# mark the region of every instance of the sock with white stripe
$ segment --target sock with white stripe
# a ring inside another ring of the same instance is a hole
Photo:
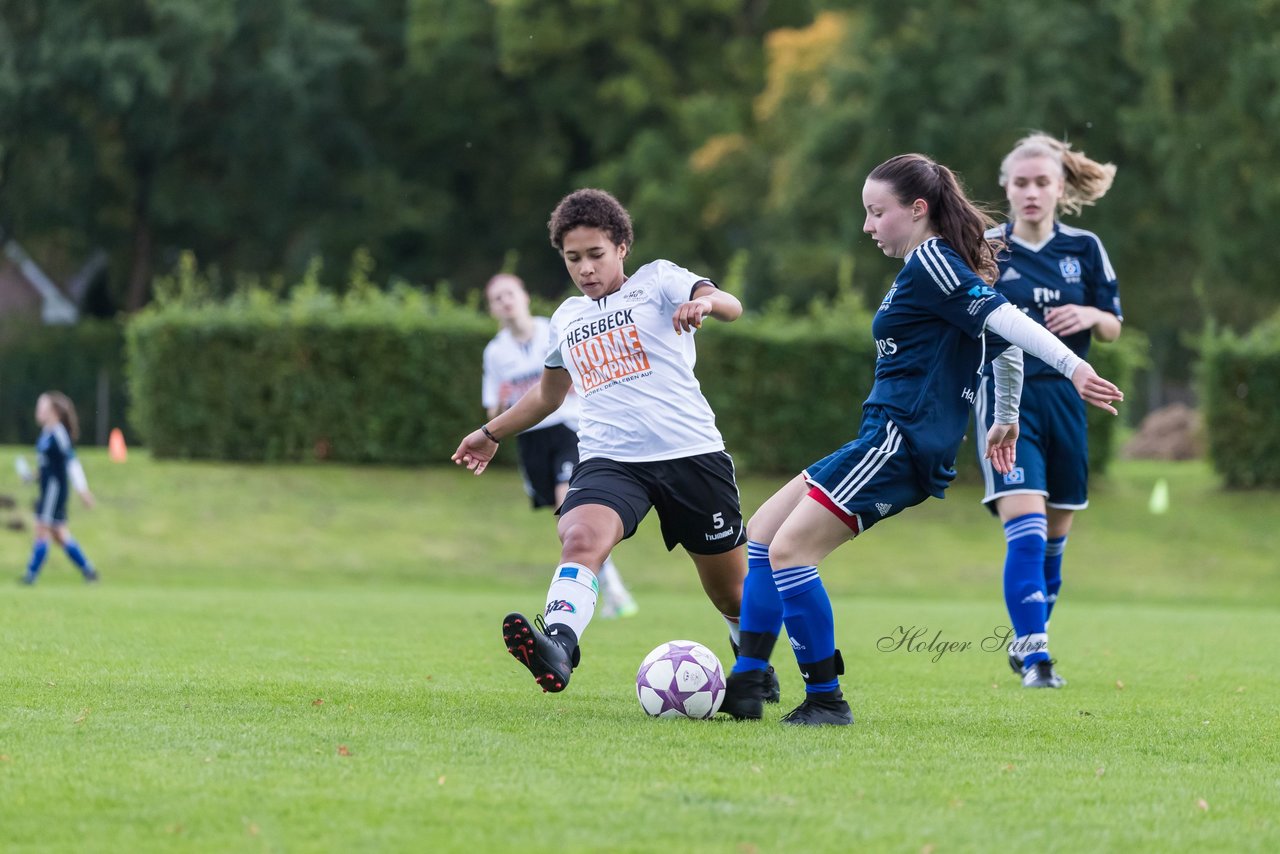
[[[1047,527],[1046,514],[1030,513],[1009,520],[1004,526],[1007,544],[1006,560],[1004,570],[1004,591],[1007,607],[1020,650],[1013,650],[1027,666],[1049,658],[1045,628],[1047,606],[1043,572]],[[1036,636],[1042,637],[1045,642],[1027,641]]]
[[[48,540],[41,538],[35,540],[27,568],[27,580],[33,580],[37,577],[42,566],[46,558],[48,550]]]
[[[805,680],[807,693],[823,693],[839,689],[835,659],[834,621],[830,600],[815,566],[800,566],[776,570],[774,580],[782,601],[784,622],[802,674]],[[820,671],[829,678],[823,681],[810,681],[815,671]]]
[[[770,656],[783,624],[783,605],[774,581],[772,568],[769,560],[767,544],[748,541],[748,573],[744,584],[741,608],[739,650],[732,671],[737,673],[767,669]]]
[[[1062,585],[1062,578],[1061,571],[1067,536],[1049,539],[1046,544],[1044,567],[1044,572],[1046,596],[1046,625],[1050,618]]]
[[[585,628],[592,618],[598,596],[598,582],[594,573],[584,565],[575,563],[564,563],[557,568],[548,591],[544,618],[550,632],[556,624],[567,626],[579,640]]]

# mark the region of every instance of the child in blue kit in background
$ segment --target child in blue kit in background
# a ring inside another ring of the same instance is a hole
[[[36,447],[38,466],[39,496],[35,505],[35,540],[31,556],[22,582],[29,585],[34,584],[47,555],[50,538],[57,541],[88,582],[97,582],[98,575],[71,534],[67,522],[67,497],[69,485],[78,492],[87,507],[92,507],[94,502],[82,467],[75,454],[72,442],[79,436],[78,421],[74,405],[68,397],[60,392],[50,391],[39,396],[34,416],[42,429]]]

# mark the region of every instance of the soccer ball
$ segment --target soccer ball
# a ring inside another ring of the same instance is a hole
[[[641,663],[636,679],[637,694],[641,707],[649,716],[665,718],[683,717],[698,719],[711,718],[718,710],[725,695],[725,680],[720,661],[707,647],[689,640],[673,640],[660,645],[648,654]]]

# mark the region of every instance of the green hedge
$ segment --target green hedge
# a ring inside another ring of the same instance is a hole
[[[196,298],[164,299],[135,318],[128,328],[129,373],[134,403],[131,417],[157,456],[243,460],[298,460],[316,458],[360,462],[442,463],[482,416],[479,398],[482,352],[495,327],[475,307],[402,289],[388,296],[362,286],[340,299],[305,284],[284,301],[253,289],[222,305]],[[855,436],[863,403],[872,382],[875,358],[868,313],[851,298],[816,305],[802,318],[776,308],[754,313],[733,324],[709,323],[700,334],[698,374],[728,446],[743,470],[792,473]],[[1110,455],[1116,419],[1100,419],[1090,426],[1096,464],[1103,466]],[[1099,348],[1097,362],[1103,374],[1124,381],[1124,350]]]
[[[1149,364],[1149,339],[1143,332],[1126,326],[1120,338],[1112,343],[1092,343],[1089,353],[1089,362],[1101,376],[1116,383],[1133,400],[1136,394],[1134,386],[1138,371]],[[1091,472],[1104,473],[1116,454],[1120,428],[1130,414],[1129,404],[1121,403],[1116,406],[1120,416],[1113,416],[1093,406],[1086,407]]]
[[[480,422],[481,356],[494,325],[475,311],[405,289],[387,295],[360,289],[340,299],[305,285],[286,301],[255,290],[223,304],[163,300],[134,318],[127,330],[128,371],[133,397],[132,419],[156,456],[251,461],[292,461],[316,458],[353,462],[438,463],[448,459],[458,440]]]
[[[32,322],[6,324],[0,327],[0,444],[33,444],[39,432],[33,416],[36,398],[47,390],[61,390],[75,402],[81,426],[80,444],[94,444],[101,437],[97,436],[99,422],[107,429],[122,427],[128,437],[133,431],[124,421],[127,403],[123,369],[123,329],[114,321],[86,320],[71,326],[48,326]],[[99,398],[105,392],[107,409],[100,413]]]
[[[1241,488],[1280,487],[1280,314],[1243,337],[1227,332],[1206,334],[1203,347],[1199,375],[1210,461],[1228,486]]]
[[[847,305],[826,307],[804,319],[789,319],[776,312],[747,315],[733,324],[707,323],[699,333],[697,373],[727,447],[740,468],[751,471],[793,473],[855,437],[861,417],[861,407],[874,377],[875,349],[870,333],[870,320],[865,312]]]

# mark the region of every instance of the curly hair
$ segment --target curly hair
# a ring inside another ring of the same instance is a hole
[[[634,239],[633,227],[629,214],[617,199],[609,193],[598,189],[585,188],[577,190],[563,198],[552,212],[548,224],[550,243],[559,252],[563,247],[563,238],[566,233],[578,227],[598,228],[605,232],[614,244],[632,246]]]
[[[1079,214],[1084,206],[1093,204],[1109,190],[1113,182],[1117,167],[1110,163],[1103,164],[1089,158],[1082,152],[1073,151],[1070,143],[1059,140],[1042,132],[1035,132],[1019,140],[1001,163],[999,183],[1001,187],[1007,186],[1011,167],[1015,161],[1035,157],[1046,157],[1058,163],[1062,168],[1064,180],[1064,191],[1056,204],[1060,213]]]
[[[984,232],[996,223],[989,213],[970,200],[956,175],[948,168],[921,154],[912,153],[895,156],[876,167],[867,178],[888,183],[899,204],[910,205],[918,198],[927,202],[931,225],[973,271],[989,284],[995,281],[998,271],[996,255],[1003,247],[1003,242],[986,239]]]

